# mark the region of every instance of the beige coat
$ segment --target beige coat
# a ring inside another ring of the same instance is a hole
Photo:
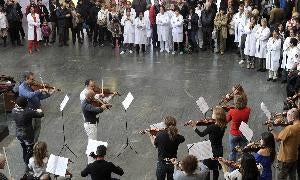
[[[223,38],[227,38],[227,31],[228,33],[227,27],[228,19],[226,14],[220,15],[222,14],[218,13],[215,18],[214,21],[214,23],[216,31],[220,31],[221,34]]]

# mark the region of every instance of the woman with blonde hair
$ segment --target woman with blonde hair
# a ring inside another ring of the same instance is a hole
[[[33,150],[33,157],[30,158],[29,161],[28,167],[33,171],[33,177],[42,180],[49,180],[50,178],[49,174],[46,171],[46,167],[48,160],[48,154],[47,145],[45,142],[39,141],[34,145]]]
[[[200,137],[205,137],[203,136],[209,135],[209,139],[211,142],[212,150],[214,157],[223,157],[223,150],[222,141],[225,131],[227,123],[226,120],[226,115],[225,111],[222,107],[218,106],[216,106],[213,110],[212,118],[216,121],[215,124],[209,125],[202,133],[201,131],[197,129],[195,121],[191,121],[190,125]],[[213,180],[218,180],[219,174],[219,169],[218,171],[219,164],[217,160],[207,159],[202,162],[211,170],[213,170]]]

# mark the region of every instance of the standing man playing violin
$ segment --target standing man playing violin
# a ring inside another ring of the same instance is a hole
[[[177,152],[179,144],[183,143],[185,140],[184,136],[178,134],[178,130],[176,126],[176,120],[174,117],[168,116],[165,119],[165,121],[166,129],[158,132],[157,136],[153,136],[149,133],[151,142],[158,150],[158,159],[156,172],[157,180],[165,180],[166,175],[167,176],[167,180],[173,180],[174,166],[170,161],[166,160],[167,159],[177,158]]]
[[[41,103],[40,101],[49,97],[50,97],[53,92],[54,92],[55,88],[51,90],[45,89],[39,89],[35,91],[33,90],[31,86],[35,84],[34,73],[30,72],[26,72],[24,75],[24,79],[26,79],[20,84],[19,89],[19,96],[24,97],[27,99],[28,103],[28,108],[30,108],[34,110],[41,109]],[[34,137],[34,143],[37,143],[41,128],[41,118],[35,118],[33,119]]]
[[[109,107],[109,105],[107,104],[102,104],[102,106],[100,107],[95,107],[92,103],[94,100],[95,94],[92,90],[88,90],[86,94],[86,97],[84,101],[82,101],[81,106],[83,115],[85,120],[84,127],[84,128],[89,140],[90,139],[97,140],[97,124],[99,121],[99,119],[97,117],[98,114],[103,112],[103,111]],[[88,163],[90,163],[94,160],[88,156]]]
[[[293,125],[290,125],[284,128],[279,134],[273,131],[273,129],[270,124],[268,128],[269,131],[273,134],[276,141],[281,141],[280,146],[277,158],[279,162],[279,168],[278,179],[281,180],[285,180],[289,175],[289,179],[296,180],[296,170],[298,155],[298,150],[300,143],[300,112],[297,108],[293,108],[289,110],[287,114],[287,118],[288,122],[293,122]]]

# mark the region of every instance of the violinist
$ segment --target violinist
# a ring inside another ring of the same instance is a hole
[[[222,99],[219,103],[219,105],[223,107],[226,111],[228,111],[232,108],[231,107],[228,103],[233,100],[234,100],[234,96],[238,95],[242,96],[247,102],[247,96],[243,88],[240,84],[237,84],[232,87],[232,91],[230,93],[226,94],[226,96],[222,98]]]
[[[35,83],[34,73],[30,72],[26,72],[24,75],[24,79],[26,79],[20,84],[19,89],[19,96],[24,97],[27,99],[28,103],[28,107],[34,110],[41,109],[41,103],[40,101],[47,98],[51,96],[55,89],[50,90],[44,89],[33,90],[31,86]],[[38,141],[39,133],[40,135],[41,123],[41,118],[35,118],[33,119],[34,127],[34,143]]]
[[[184,136],[178,134],[178,130],[176,126],[176,120],[175,118],[171,116],[167,116],[164,121],[166,126],[166,129],[162,131],[159,131],[156,136],[150,135],[149,133],[151,142],[158,150],[158,159],[156,172],[157,180],[165,180],[166,175],[168,180],[172,180],[173,178],[174,167],[173,164],[168,161],[165,160],[167,157],[168,159],[177,158],[177,152],[179,144],[183,143],[185,140]]]
[[[195,122],[192,122],[191,126],[200,137],[205,137],[203,136],[209,135],[209,139],[211,142],[212,150],[214,157],[223,157],[223,150],[222,141],[225,131],[227,123],[226,120],[226,116],[225,111],[222,107],[218,106],[213,109],[213,111],[212,118],[216,120],[215,124],[207,126],[207,128],[202,132],[198,130]],[[211,170],[213,170],[213,180],[218,180],[219,174],[219,164],[217,160],[209,159],[207,159],[202,162]]]
[[[280,144],[279,151],[277,157],[277,159],[279,163],[279,168],[278,179],[285,179],[289,176],[290,179],[296,179],[296,171],[297,159],[299,162],[298,155],[298,148],[300,144],[300,113],[298,109],[294,108],[291,108],[287,113],[287,118],[288,122],[293,122],[293,124],[286,127],[279,133],[276,133],[273,129],[272,125],[269,125],[268,130],[273,134],[276,141],[281,142]]]
[[[101,145],[97,147],[97,151],[95,157],[93,158],[97,159],[92,163],[87,165],[87,167],[81,172],[81,176],[84,177],[88,177],[86,176],[90,175],[92,180],[112,180],[111,175],[111,173],[114,173],[118,175],[122,176],[124,173],[123,169],[117,166],[116,166],[111,162],[106,161],[105,158],[107,148],[103,145]]]
[[[262,174],[260,176],[260,180],[272,180],[272,165],[274,161],[276,153],[275,150],[275,142],[273,134],[269,132],[265,132],[261,134],[261,137],[260,144],[265,147],[260,149],[259,148],[258,152],[254,153],[254,155],[256,162],[261,164],[263,168]]]
[[[97,138],[97,128],[96,124],[100,121],[99,120],[96,116],[100,113],[101,113],[106,109],[108,105],[103,103],[101,107],[97,107],[92,104],[92,103],[94,100],[95,93],[91,90],[88,90],[86,96],[85,100],[82,102],[81,106],[85,122],[84,126],[88,137],[90,139],[96,140]]]
[[[236,146],[240,146],[242,148],[247,145],[247,140],[242,134],[239,129],[241,122],[245,122],[246,123],[248,122],[251,110],[247,105],[247,100],[244,96],[240,95],[235,95],[234,100],[234,102],[235,108],[228,111],[226,119],[228,124],[231,120],[230,132],[229,135],[229,139],[230,151],[229,160],[236,161],[237,157],[237,153],[235,149]]]
[[[224,174],[224,176],[225,180],[237,180],[235,179],[242,180],[259,180],[259,173],[260,165],[257,165],[255,160],[254,156],[248,153],[246,153],[242,155],[241,160],[241,165],[239,169],[236,169],[230,173],[229,168],[223,161],[219,160],[220,165],[221,164]]]

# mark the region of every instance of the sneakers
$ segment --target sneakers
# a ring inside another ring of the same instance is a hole
[[[245,61],[243,59],[238,62],[240,63],[238,64],[243,65]]]
[[[170,53],[170,51],[168,50],[165,51],[168,53]]]
[[[162,49],[160,50],[161,54],[164,50]]]
[[[247,63],[247,67],[245,68],[250,69],[250,63]]]
[[[174,51],[173,50],[172,55],[175,55],[177,53]]]
[[[182,51],[178,54],[182,55],[184,53]]]
[[[124,51],[121,51],[120,54],[121,55],[125,53]]]
[[[251,63],[251,64],[250,68],[253,69],[254,69],[254,63]]]
[[[132,54],[134,52],[131,50],[129,50],[129,53]]]

